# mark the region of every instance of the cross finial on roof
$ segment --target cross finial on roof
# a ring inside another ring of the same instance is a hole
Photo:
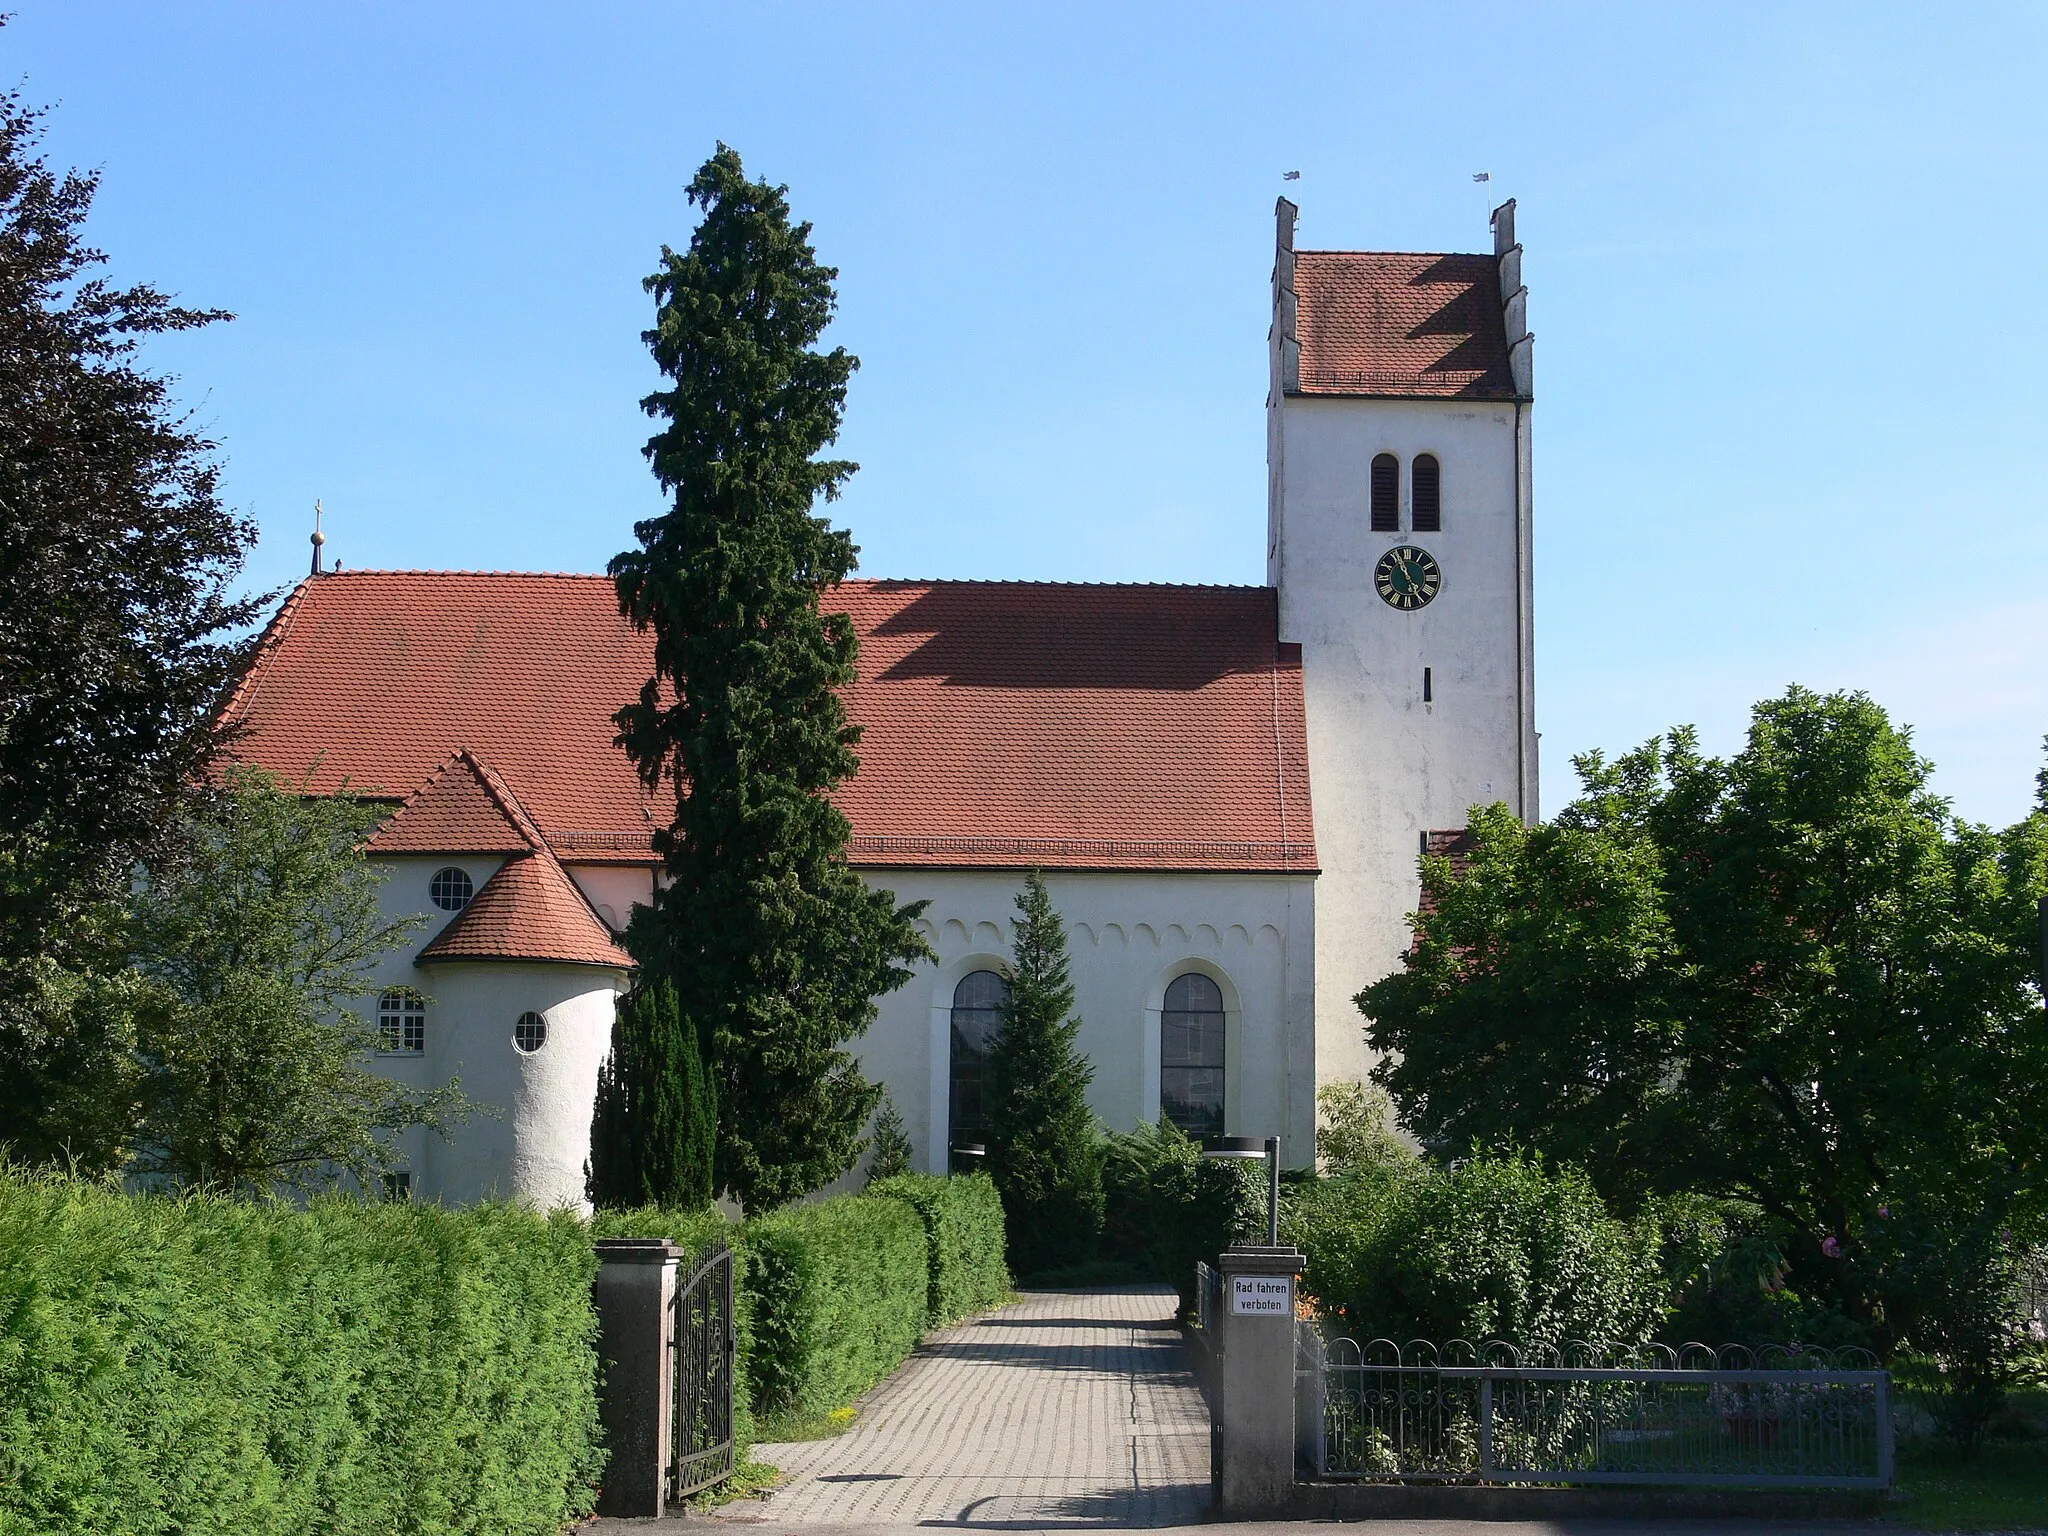
[[[322,574],[321,560],[322,550],[327,538],[321,528],[321,521],[324,509],[320,500],[316,498],[316,525],[310,540],[312,546],[311,575]]]

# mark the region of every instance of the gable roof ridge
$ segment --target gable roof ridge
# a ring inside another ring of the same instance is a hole
[[[551,845],[527,812],[510,786],[473,750],[464,747],[460,753],[471,765],[499,805],[533,846],[534,855],[541,858],[578,898],[592,920],[608,938],[611,928],[598,913],[594,904],[562,863]]]
[[[223,723],[233,723],[260,685],[262,675],[279,652],[299,611],[303,597],[314,578],[309,576],[300,579],[258,638],[249,660],[217,715]]]
[[[541,835],[516,798],[470,749],[460,748],[451,751],[381,824],[363,846],[372,853],[388,851],[392,840],[404,838],[411,822],[438,789],[456,787],[455,780],[460,779],[519,841],[529,851],[542,845]],[[437,849],[443,852],[466,851],[451,845]]]
[[[554,855],[546,839],[509,785],[472,749],[464,746],[456,754],[468,764],[497,807],[537,852],[546,852],[552,860]]]

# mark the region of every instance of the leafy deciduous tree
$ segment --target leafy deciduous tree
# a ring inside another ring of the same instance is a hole
[[[457,1085],[416,1092],[368,1070],[360,1059],[379,1044],[375,1026],[349,1006],[368,992],[374,961],[404,938],[416,920],[386,920],[377,903],[382,876],[360,850],[382,813],[343,796],[302,797],[258,771],[235,767],[210,806],[184,817],[176,844],[137,900],[132,935],[138,972],[150,985],[135,1001],[134,1039],[143,1074],[135,1169],[174,1185],[262,1193],[330,1184],[339,1170],[370,1190],[400,1160],[394,1137],[416,1124],[444,1132],[470,1110]]]
[[[828,793],[857,768],[857,733],[836,691],[855,677],[856,638],[848,616],[822,612],[820,598],[856,566],[851,537],[811,511],[819,496],[831,501],[855,465],[818,457],[837,437],[853,356],[815,348],[834,308],[833,270],[816,261],[808,224],[791,225],[784,189],[747,179],[738,154],[721,144],[687,189],[705,214],[685,253],[667,249],[647,286],[658,300],[657,325],[644,336],[669,386],[644,399],[648,414],[666,423],[645,449],[672,506],[635,529],[641,545],[611,562],[623,614],[655,635],[655,676],[617,718],[622,743],[650,788],[673,787],[676,817],[656,838],[672,881],[636,919],[628,940],[644,966],[673,981],[683,1014],[709,1043],[720,1111],[717,1182],[749,1205],[778,1203],[820,1186],[853,1166],[877,1093],[844,1047],[873,1022],[876,995],[895,989],[929,950],[889,892],[870,890],[845,860],[850,827]]]
[[[1607,1193],[1627,1201],[1688,1190],[1749,1201],[1782,1227],[1797,1289],[1832,1301],[1885,1339],[1934,1328],[1940,1301],[1912,1276],[1948,1272],[1926,1256],[1955,1249],[1984,1227],[2039,1232],[2048,1155],[2048,1029],[2034,982],[2037,902],[2048,889],[2048,803],[2005,833],[1958,821],[1928,787],[1929,766],[1868,697],[1795,690],[1758,706],[1745,749],[1728,761],[1703,757],[1686,729],[1608,764],[1595,754],[1577,760],[1585,792],[1549,825],[1526,828],[1501,806],[1474,811],[1469,864],[1424,861],[1430,902],[1404,969],[1359,994],[1373,1046],[1392,1055],[1376,1070],[1412,1131],[1441,1148],[1512,1140],[1586,1167]],[[1908,1219],[1920,1236],[1910,1265],[1896,1234]]]
[[[223,312],[182,309],[150,286],[114,287],[95,272],[107,259],[81,238],[98,182],[94,173],[54,173],[35,152],[41,115],[12,92],[0,96],[0,960],[67,956],[93,929],[80,912],[123,894],[132,864],[157,834],[218,746],[211,711],[243,654],[231,633],[256,615],[263,598],[233,599],[228,590],[255,530],[220,504],[212,443],[195,433],[171,403],[168,383],[138,366],[141,340],[229,318]]]
[[[106,258],[81,237],[98,182],[94,173],[54,172],[36,152],[41,115],[11,92],[0,94],[0,1128],[12,1155],[102,1167],[117,1156],[129,1088],[116,967],[120,908],[134,863],[158,836],[218,745],[210,711],[243,654],[232,633],[256,614],[262,598],[234,599],[228,591],[255,530],[221,506],[211,445],[174,409],[168,382],[141,369],[136,350],[147,337],[201,327],[226,315],[178,307],[150,286],[112,287],[98,272]]]

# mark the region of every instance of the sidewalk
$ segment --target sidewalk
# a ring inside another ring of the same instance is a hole
[[[1209,1418],[1197,1385],[1186,1368],[1172,1290],[1158,1286],[1087,1292],[1037,1292],[985,1318],[931,1336],[905,1366],[863,1400],[857,1422],[840,1436],[812,1442],[757,1446],[755,1457],[783,1470],[784,1480],[767,1500],[742,1500],[723,1506],[704,1523],[787,1526],[948,1524],[1005,1527],[1174,1525],[1200,1520],[1209,1505]]]

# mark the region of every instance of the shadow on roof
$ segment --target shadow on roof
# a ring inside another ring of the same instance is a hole
[[[985,583],[876,583],[878,589],[920,592],[869,631],[871,641],[916,636],[925,638],[877,673],[863,669],[863,680],[886,683],[928,679],[952,686],[1000,689],[1196,691],[1227,677],[1268,672],[1274,667],[1278,616],[1269,589]]]

